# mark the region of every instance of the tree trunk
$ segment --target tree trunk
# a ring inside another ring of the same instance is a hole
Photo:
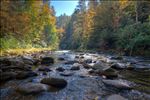
[[[138,23],[138,1],[134,1],[136,2],[135,7],[136,19],[136,23]]]

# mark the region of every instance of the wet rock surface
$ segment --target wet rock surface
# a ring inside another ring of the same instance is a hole
[[[0,81],[6,81],[12,79],[14,79],[17,74],[18,73],[10,72],[2,72],[0,75]]]
[[[16,76],[16,79],[25,79],[25,78],[37,76],[38,74],[32,71],[27,71],[29,72],[18,72]]]
[[[50,88],[48,87],[50,86],[39,83],[24,83],[26,84],[19,85],[16,89],[16,91],[24,94],[32,94],[39,93],[45,91],[46,91]]]
[[[71,72],[63,72],[59,74],[62,76],[71,76],[75,73]]]
[[[115,87],[121,89],[131,89],[132,87],[128,84],[130,83],[125,82],[122,80],[103,80],[103,82],[107,85]]]
[[[80,67],[78,66],[73,66],[73,68],[72,66],[70,70],[80,70]]]
[[[44,66],[40,66],[38,69],[39,71],[43,71],[48,72],[52,70],[48,67]]]
[[[58,88],[63,88],[67,85],[67,81],[63,79],[58,78],[54,78],[53,77],[49,78],[45,78],[41,80],[41,83],[45,84]]]
[[[127,100],[127,99],[117,94],[114,94],[110,96],[106,99],[109,100]]]
[[[65,69],[63,67],[59,67],[55,69],[58,71],[63,72]]]
[[[41,60],[41,64],[44,65],[49,65],[54,63],[54,58],[50,57],[43,57]]]
[[[0,88],[1,96],[2,100],[62,100],[149,100],[150,98],[150,59],[146,58],[121,56],[115,55],[92,53],[87,52],[85,53],[81,52],[63,51],[58,51],[52,52],[48,51],[44,51],[39,53],[13,57],[0,57],[0,68],[1,76],[0,80],[3,82],[0,84]]]

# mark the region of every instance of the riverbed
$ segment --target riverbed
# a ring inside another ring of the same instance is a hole
[[[37,53],[31,54],[26,54],[22,56],[1,57],[1,73],[3,74],[12,72],[15,74],[14,77],[10,77],[11,74],[6,74],[10,78],[0,79],[3,81],[0,86],[1,94],[0,96],[2,100],[113,100],[115,97],[115,100],[150,100],[150,58],[138,57],[120,56],[101,53],[95,52],[75,52],[67,50],[65,51],[45,51]],[[24,94],[18,91],[17,90],[20,85],[30,83],[36,84],[37,83],[41,83],[41,80],[45,78],[56,78],[65,80],[68,83],[63,88],[55,87],[51,86],[48,90],[37,93]],[[44,64],[50,62],[42,62],[44,57],[51,57],[55,61],[51,64]],[[21,77],[23,72],[27,72],[31,71],[35,74],[26,75],[30,77]],[[19,62],[23,62],[25,68],[23,69],[19,67],[22,63]],[[18,66],[16,67],[8,67],[10,66]],[[29,70],[25,67],[28,66]],[[5,64],[9,62],[11,64]],[[35,61],[37,63],[31,63]],[[18,74],[20,76],[18,79]],[[5,76],[0,76],[3,77]]]

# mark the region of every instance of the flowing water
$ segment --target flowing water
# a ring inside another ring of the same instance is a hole
[[[0,86],[1,94],[1,96],[2,100],[106,100],[107,96],[108,96],[112,94],[118,94],[130,100],[150,100],[150,59],[148,58],[132,57],[123,57],[123,60],[113,60],[109,59],[112,55],[105,54],[91,53],[78,52],[74,52],[67,50],[69,51],[56,51],[51,53],[47,53],[46,56],[51,56],[56,59],[55,60],[55,64],[48,66],[52,71],[48,72],[44,72],[47,74],[43,74],[43,72],[42,71],[38,71],[39,66],[43,66],[42,65],[34,66],[32,69],[38,73],[38,76],[29,78],[22,80],[11,80]],[[119,77],[115,79],[122,79],[127,80],[135,84],[136,84],[131,90],[121,89],[122,90],[112,87],[110,87],[106,85],[102,82],[103,76],[96,75],[92,75],[88,73],[90,69],[86,69],[82,66],[80,66],[80,70],[70,70],[70,68],[74,65],[70,64],[65,64],[64,62],[68,61],[72,61],[79,60],[81,61],[86,59],[91,59],[94,61],[89,65],[94,65],[95,62],[103,59],[109,65],[110,61],[117,62],[125,64],[129,63],[133,63],[134,64],[136,68],[133,70],[128,70],[122,69],[124,70],[119,70]],[[67,81],[67,85],[65,88],[61,89],[56,88],[52,88],[48,91],[39,93],[39,94],[24,95],[17,92],[13,89],[15,88],[20,84],[28,82],[39,83],[43,78],[47,78],[48,77],[62,78]],[[71,73],[71,75],[69,76],[64,76],[60,74],[64,72],[58,72],[55,68],[60,67],[64,68],[66,73]],[[59,57],[62,57],[66,60],[62,61],[58,60]],[[85,56],[80,58],[76,58],[76,56]]]

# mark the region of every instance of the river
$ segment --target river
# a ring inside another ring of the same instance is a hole
[[[26,54],[23,56],[1,57],[0,61],[1,63],[1,73],[2,81],[0,87],[1,93],[0,97],[4,100],[113,100],[114,97],[117,100],[150,100],[150,58],[138,57],[120,56],[94,52],[75,52],[68,50],[64,51],[56,51],[52,52],[48,51],[44,51],[39,53],[30,54]],[[25,84],[29,82],[32,83],[40,83],[43,78],[57,78],[65,80],[68,84],[62,88],[52,87],[49,90],[38,93],[23,94],[17,91],[17,89],[21,84]],[[14,66],[20,66],[19,62],[23,62],[25,64],[22,66],[26,66],[30,67],[31,71],[37,74],[29,77],[21,77],[23,72],[29,72],[19,67],[11,67]],[[44,57],[50,57],[54,59],[54,64],[45,65],[40,63]],[[14,72],[16,76],[12,78],[8,78],[10,74],[5,74]],[[37,61],[36,65],[29,62],[34,62],[35,59]],[[4,76],[9,75],[5,78]],[[20,76],[18,79],[18,74]]]

